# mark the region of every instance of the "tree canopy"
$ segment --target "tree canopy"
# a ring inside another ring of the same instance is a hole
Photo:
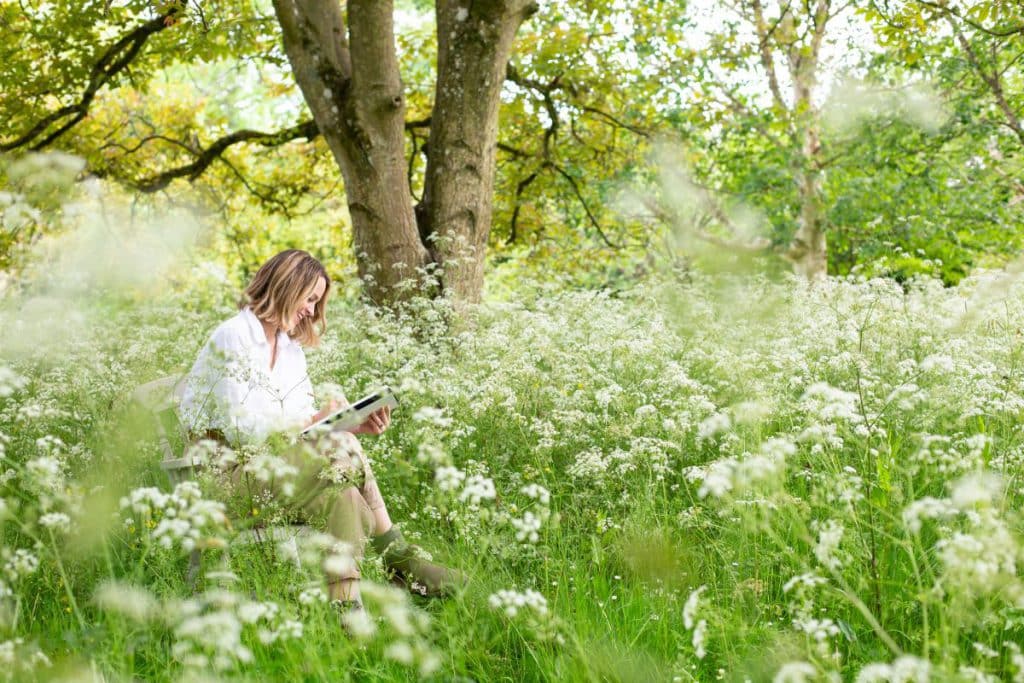
[[[749,0],[727,3],[620,2],[478,3],[472,17],[458,2],[322,4],[261,0],[81,2],[27,0],[0,5],[0,24],[11,38],[0,49],[0,152],[63,151],[85,159],[81,177],[100,177],[136,207],[187,205],[217,220],[208,242],[215,249],[254,262],[281,243],[304,239],[370,277],[370,295],[383,302],[399,280],[418,272],[441,291],[471,300],[479,296],[485,261],[494,273],[560,273],[581,284],[602,285],[643,272],[659,261],[699,265],[709,252],[786,260],[804,274],[862,272],[907,276],[927,271],[954,283],[974,266],[998,263],[1018,250],[1019,150],[1024,141],[1019,63],[1024,22],[1019,9],[997,2],[935,4],[919,1],[797,5]],[[4,267],[11,268],[36,233],[8,218],[2,244]],[[499,32],[509,44],[493,53]]]

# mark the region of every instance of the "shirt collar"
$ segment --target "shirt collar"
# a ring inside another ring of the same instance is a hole
[[[244,320],[255,344],[268,344],[266,336],[261,322],[248,305],[241,310],[240,314]],[[279,347],[291,346],[296,343],[284,332],[279,330],[278,335],[278,343]]]

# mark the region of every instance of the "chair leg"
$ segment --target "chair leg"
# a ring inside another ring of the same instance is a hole
[[[191,551],[189,558],[189,563],[186,576],[187,583],[190,590],[194,592],[196,587],[196,583],[201,565],[202,554],[200,549],[195,549]]]
[[[292,556],[296,570],[301,572],[302,568],[302,564],[296,535],[291,535],[284,543],[288,544],[290,548],[289,554]]]

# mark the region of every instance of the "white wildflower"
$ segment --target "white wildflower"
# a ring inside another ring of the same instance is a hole
[[[299,593],[298,600],[300,604],[307,606],[319,603],[326,602],[327,596],[321,587],[317,586],[306,588]]]
[[[686,629],[693,629],[695,622],[699,603],[700,595],[707,589],[707,585],[702,585],[690,593],[684,605],[683,612],[684,625]]]
[[[955,367],[954,360],[949,356],[937,354],[933,354],[926,357],[922,360],[919,366],[920,370],[924,372],[931,372],[950,373],[954,371]]]
[[[443,409],[429,406],[425,406],[420,408],[413,414],[412,419],[417,422],[421,422],[436,427],[443,429],[451,426],[453,422],[452,418],[445,416]]]
[[[544,616],[548,614],[547,600],[541,594],[531,589],[521,592],[513,590],[501,590],[489,596],[488,602],[492,609],[502,611],[510,618],[514,618],[522,611],[527,611],[535,615]]]
[[[47,455],[29,461],[25,464],[26,469],[41,488],[51,491],[57,491],[63,488],[63,473],[59,460],[55,457]]]
[[[39,561],[37,557],[27,549],[19,548],[6,560],[3,570],[9,581],[16,582],[21,578],[35,573],[39,566]]]
[[[857,676],[856,683],[928,683],[931,679],[931,667],[928,661],[909,655],[905,655],[896,659],[892,664],[878,663],[873,663],[863,666]]]
[[[699,442],[709,440],[721,433],[728,431],[731,427],[731,419],[728,413],[722,412],[720,413],[715,413],[706,418],[699,424],[697,436]]]
[[[737,464],[733,457],[712,462],[704,471],[702,486],[698,490],[698,497],[702,499],[710,495],[716,498],[722,498],[733,489],[733,477]]]
[[[423,441],[418,445],[416,459],[419,463],[435,465],[440,465],[445,462],[447,458],[443,449],[437,444],[430,441]]]
[[[52,512],[42,515],[39,519],[39,524],[45,528],[55,532],[65,533],[69,531],[71,526],[71,519],[67,514],[60,512]]]
[[[692,645],[695,651],[695,656],[699,659],[703,659],[706,655],[706,642],[707,620],[701,619],[696,625],[693,631],[692,638]]]
[[[961,665],[957,672],[959,680],[965,683],[1000,683],[1000,679],[996,676],[985,672],[975,667],[965,665]]]
[[[783,592],[788,593],[793,590],[796,589],[801,591],[805,589],[812,589],[815,587],[826,584],[828,581],[823,577],[809,573],[805,573],[793,577],[786,582],[783,586]]]
[[[542,525],[542,520],[530,511],[526,511],[521,519],[517,518],[510,519],[510,523],[516,530],[516,540],[520,542],[527,541],[530,543],[537,543],[539,539],[538,532]]]
[[[997,475],[990,472],[976,472],[966,475],[957,480],[952,487],[951,500],[954,507],[963,511],[969,510],[979,507],[988,507],[992,505],[994,500],[1000,496],[1002,491],[1002,479]]]
[[[484,500],[490,500],[495,498],[496,494],[496,490],[493,481],[489,478],[479,475],[473,475],[468,477],[464,488],[460,495],[459,500],[463,502],[467,502],[472,506],[478,506]]]
[[[28,382],[26,378],[11,370],[8,366],[0,365],[0,398],[5,398],[9,397],[26,386]]]
[[[325,573],[331,576],[338,577],[351,577],[356,575],[356,565],[351,546],[343,543],[336,543],[331,552],[324,557],[322,567]]]
[[[159,614],[160,606],[155,597],[145,588],[116,580],[105,580],[98,585],[94,595],[94,600],[101,609],[119,613],[136,622],[143,623],[153,618]]]
[[[939,499],[932,497],[926,497],[913,502],[905,508],[902,514],[903,523],[911,533],[919,533],[922,527],[922,519],[940,519],[952,517],[958,512],[948,499]]]
[[[435,485],[441,492],[451,492],[459,489],[466,478],[466,473],[458,468],[451,466],[440,466],[435,471]]]
[[[816,680],[818,676],[817,668],[808,662],[799,661],[785,663],[775,674],[772,679],[772,683],[806,683]]]
[[[854,424],[862,421],[862,416],[858,410],[859,402],[859,396],[855,393],[842,390],[823,382],[818,382],[807,388],[801,400],[808,412],[828,422],[841,421],[846,421]]]
[[[519,490],[523,495],[536,500],[542,505],[547,506],[550,501],[550,492],[541,485],[533,483],[524,486]]]
[[[839,629],[836,623],[832,620],[827,618],[823,619],[811,618],[795,618],[793,624],[795,629],[806,633],[814,640],[820,642],[839,634]]]
[[[822,565],[832,570],[838,569],[841,565],[841,561],[837,554],[844,532],[843,526],[835,520],[830,519],[819,526],[819,536],[814,551],[815,556]]]

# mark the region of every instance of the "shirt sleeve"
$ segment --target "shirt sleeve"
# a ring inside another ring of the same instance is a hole
[[[216,330],[201,352],[190,374],[183,405],[187,403],[187,409],[182,411],[192,432],[201,432],[207,429],[219,429],[231,443],[252,443],[262,441],[271,432],[279,428],[280,416],[271,414],[261,408],[254,392],[261,380],[257,367],[256,348],[246,342],[242,335],[229,327],[222,327]]]

